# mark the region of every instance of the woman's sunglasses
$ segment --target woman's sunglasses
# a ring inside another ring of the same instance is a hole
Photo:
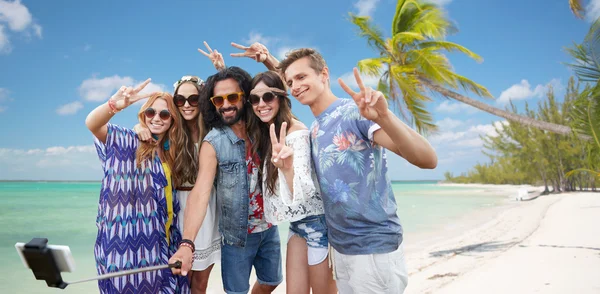
[[[171,115],[169,111],[165,109],[161,111],[160,110],[159,115],[160,119],[165,121],[170,119],[171,117]],[[147,108],[144,112],[145,116],[149,119],[153,119],[154,118],[156,114],[156,110],[152,108]]]
[[[240,101],[242,96],[244,96],[244,92],[239,92],[235,93],[230,94],[211,97],[210,99],[214,106],[218,108],[222,106],[223,106],[225,99],[231,104],[236,104]]]
[[[174,102],[177,107],[182,107],[184,106],[186,102],[191,106],[196,108],[199,104],[199,95],[195,94],[188,97],[187,98],[181,95],[178,94],[174,96]]]
[[[255,94],[251,94],[248,99],[251,105],[258,105],[260,102],[261,97],[264,102],[265,103],[270,103],[275,100],[275,99],[277,96],[275,93],[271,92],[266,92],[260,97]]]

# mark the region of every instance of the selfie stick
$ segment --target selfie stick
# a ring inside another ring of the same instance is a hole
[[[34,238],[24,246],[23,254],[28,264],[37,280],[45,280],[48,286],[63,289],[68,285],[73,284],[116,277],[144,272],[159,270],[170,268],[181,268],[181,262],[179,261],[172,264],[168,264],[141,268],[106,274],[91,278],[72,282],[66,282],[62,280],[61,274],[56,264],[51,250],[47,246],[48,239],[44,238]]]

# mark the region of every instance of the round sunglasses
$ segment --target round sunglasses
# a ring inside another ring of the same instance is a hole
[[[199,104],[199,95],[197,94],[191,95],[187,98],[181,95],[178,94],[174,96],[174,102],[177,107],[183,107],[186,103],[186,102],[191,106],[196,108]]]
[[[216,108],[223,106],[225,99],[231,104],[237,104],[240,100],[243,95],[244,97],[244,92],[238,92],[236,93],[232,93],[224,95],[214,96],[210,98],[210,100]]]
[[[257,96],[259,95],[253,94],[249,95],[249,97],[248,101],[249,101],[251,105],[257,105],[260,103],[260,99],[261,99],[265,102],[263,103],[270,103],[275,100],[275,99],[277,96],[278,95],[272,92],[265,92],[262,96],[262,97]]]
[[[170,119],[171,117],[171,115],[169,111],[165,109],[158,113],[160,119],[165,121]],[[152,108],[147,108],[144,112],[145,116],[149,119],[153,119],[156,115],[156,110]]]

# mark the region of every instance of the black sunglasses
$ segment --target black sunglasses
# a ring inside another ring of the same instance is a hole
[[[197,94],[191,95],[187,98],[181,95],[178,94],[174,96],[174,101],[175,105],[179,107],[183,107],[184,106],[186,102],[191,106],[196,108],[199,104],[199,95]]]
[[[165,109],[161,111],[160,110],[159,115],[160,119],[165,121],[170,119],[171,117],[171,115],[169,111]],[[152,108],[147,108],[144,112],[145,116],[150,119],[152,119],[154,118],[156,114],[156,110]]]
[[[249,101],[251,105],[258,105],[260,102],[261,97],[265,104],[266,103],[270,103],[278,96],[274,93],[270,92],[265,92],[262,96],[262,97],[257,96],[259,95],[253,94],[249,95],[248,101]]]

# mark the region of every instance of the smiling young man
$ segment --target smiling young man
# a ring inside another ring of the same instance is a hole
[[[333,248],[334,273],[340,293],[402,293],[406,287],[408,278],[406,270],[402,244],[403,230],[396,212],[397,207],[390,179],[387,172],[386,149],[404,158],[412,164],[420,168],[433,169],[438,164],[435,151],[426,139],[405,124],[389,110],[387,102],[382,93],[364,86],[356,68],[354,73],[360,92],[354,92],[341,79],[337,80],[352,99],[342,99],[335,96],[330,89],[329,71],[322,56],[315,49],[303,48],[288,53],[278,67],[281,71],[292,94],[301,104],[309,106],[316,119],[311,128],[312,155],[322,192],[325,208],[325,214],[329,231],[329,241]]]
[[[193,242],[202,224],[214,182],[216,191],[219,216],[219,229],[222,235],[221,261],[223,285],[227,293],[248,293],[251,268],[255,268],[258,280],[252,289],[252,293],[271,293],[282,281],[280,241],[277,227],[267,222],[264,217],[262,193],[257,171],[261,164],[258,154],[252,153],[252,147],[246,131],[245,115],[246,95],[250,92],[251,76],[239,67],[228,67],[207,79],[200,105],[202,109],[204,119],[211,130],[204,139],[200,149],[199,162],[199,170],[195,185],[188,197],[185,214],[183,240],[176,253],[169,262],[182,261],[182,268],[172,270],[176,274],[186,274],[190,269],[194,246]]]

